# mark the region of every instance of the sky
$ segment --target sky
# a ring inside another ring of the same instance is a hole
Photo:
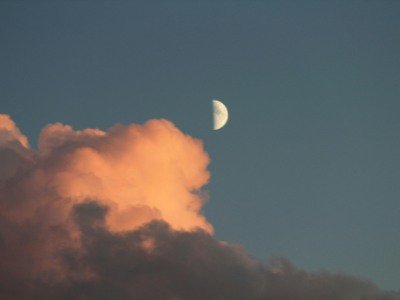
[[[185,150],[197,153],[199,158],[190,164],[201,179],[190,181],[190,186],[201,189],[201,204],[194,214],[181,211],[189,223],[166,218],[172,228],[190,228],[196,224],[212,233],[217,240],[240,245],[253,257],[261,261],[278,256],[289,260],[297,267],[308,272],[327,270],[369,279],[385,290],[400,290],[400,159],[400,117],[400,2],[394,1],[54,1],[53,1],[0,1],[0,112],[11,117],[2,119],[14,137],[26,136],[32,148],[51,153],[66,140],[89,145],[102,151],[114,143],[113,135],[129,136],[130,124],[145,124],[137,131],[152,136],[154,130],[173,132],[182,143],[182,153],[175,159],[186,159]],[[222,130],[212,131],[212,99],[221,99],[229,109],[229,121]],[[121,216],[111,210],[106,223],[110,230],[138,225],[112,223]],[[71,125],[74,129],[99,128],[97,132],[72,133],[71,128],[44,126],[58,122]],[[107,209],[89,203],[99,219]],[[77,202],[77,220],[89,208]],[[91,139],[105,134],[106,139],[100,146]],[[76,194],[66,187],[62,195],[74,198]],[[104,134],[107,130],[120,123],[125,125]],[[180,132],[202,141],[202,146]],[[144,222],[151,213],[143,210]],[[84,154],[76,157],[78,167]],[[25,150],[13,150],[30,157]],[[170,121],[145,122],[162,118]],[[111,172],[104,167],[105,179]]]

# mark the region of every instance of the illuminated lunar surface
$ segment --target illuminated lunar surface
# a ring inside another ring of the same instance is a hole
[[[228,118],[229,116],[227,107],[220,101],[218,100],[213,100],[212,104],[213,106],[213,129],[216,130],[220,129],[225,126],[226,122],[227,124]]]

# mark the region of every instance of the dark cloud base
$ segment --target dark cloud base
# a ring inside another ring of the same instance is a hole
[[[74,207],[73,218],[81,234],[82,247],[76,248],[67,247],[59,249],[57,260],[61,264],[64,275],[61,279],[53,274],[40,274],[35,279],[9,278],[10,286],[1,286],[0,299],[163,299],[249,299],[254,299],[343,300],[357,300],[400,299],[398,295],[381,292],[372,282],[349,276],[325,272],[317,273],[310,273],[297,269],[284,259],[276,259],[268,266],[254,260],[241,248],[220,242],[201,229],[193,232],[173,231],[166,222],[154,221],[136,230],[117,234],[109,231],[104,223],[107,208],[92,201]],[[151,240],[150,246],[145,245]],[[2,272],[1,276],[8,276]]]

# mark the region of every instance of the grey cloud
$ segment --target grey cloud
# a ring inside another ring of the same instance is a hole
[[[382,292],[375,284],[366,280],[342,274],[333,274],[328,272],[310,273],[298,269],[285,259],[277,258],[269,265],[262,264],[249,256],[242,248],[220,242],[202,230],[192,232],[174,231],[163,221],[154,221],[136,230],[118,234],[110,232],[104,224],[107,208],[92,201],[74,207],[74,219],[82,235],[82,248],[73,250],[66,249],[59,253],[65,270],[75,274],[78,268],[88,269],[93,273],[85,279],[67,275],[65,281],[52,287],[50,298],[47,289],[43,288],[39,299],[115,299],[239,299],[256,300],[260,299],[337,300],[389,300],[400,299],[399,295]],[[143,243],[149,240],[153,242],[151,249],[143,248]],[[41,282],[41,286],[46,286],[46,282]]]

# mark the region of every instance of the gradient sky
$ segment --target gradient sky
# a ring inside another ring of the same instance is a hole
[[[207,188],[210,198],[204,213],[216,229],[216,238],[244,245],[256,258],[265,259],[273,255],[284,256],[306,270],[329,269],[369,278],[385,289],[399,290],[400,284],[400,158],[400,1],[222,1],[217,3],[196,1],[107,1],[0,1],[0,112],[10,114],[34,146],[40,130],[46,123],[63,122],[78,128],[95,127],[106,129],[117,123],[142,123],[151,118],[168,118],[184,131],[203,140],[210,155],[212,179]],[[212,131],[211,101],[214,97],[223,100],[230,110],[230,121],[221,131]]]

